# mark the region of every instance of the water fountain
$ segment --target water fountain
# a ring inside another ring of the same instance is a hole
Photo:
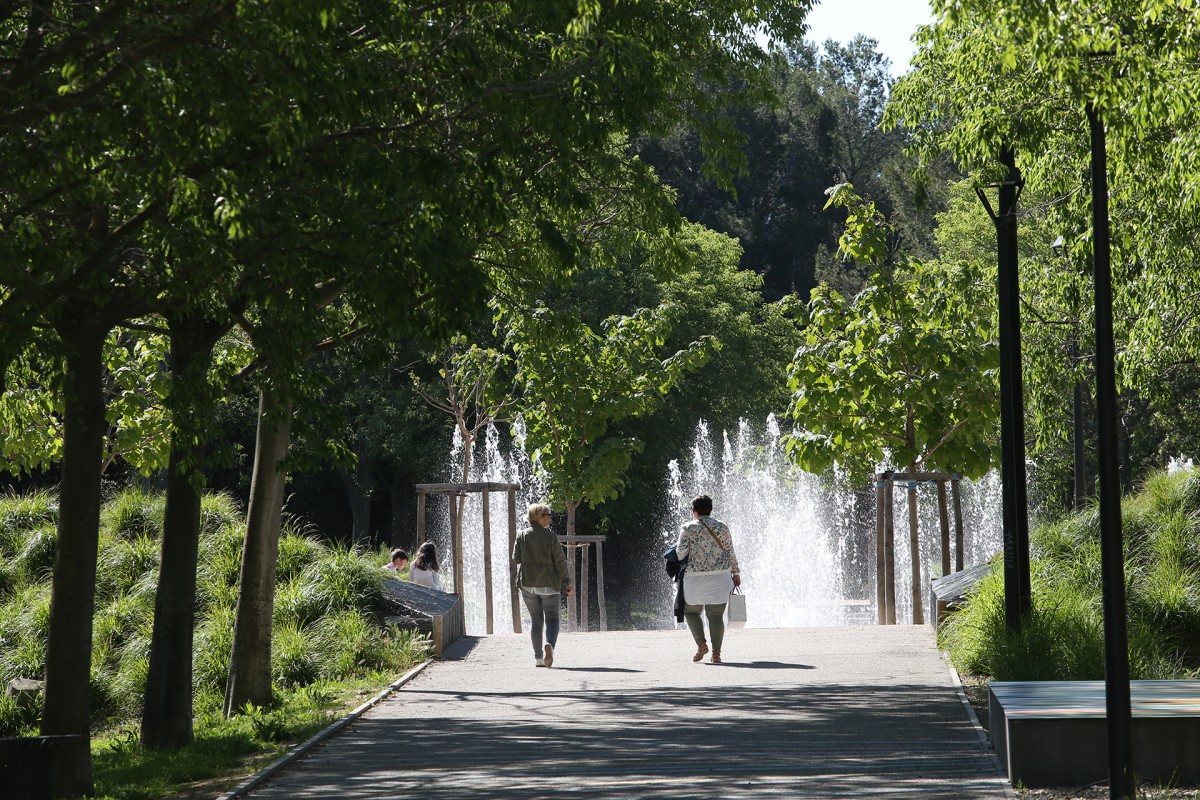
[[[644,580],[651,588],[653,610],[668,624],[673,588],[662,573],[659,554],[675,542],[680,524],[690,519],[690,501],[696,494],[708,494],[714,498],[715,515],[731,526],[749,600],[749,627],[823,626],[874,622],[874,494],[849,488],[839,474],[816,476],[794,469],[778,445],[780,429],[772,416],[758,429],[744,419],[733,433],[722,431],[717,438],[704,421],[697,425],[689,455],[668,465],[665,506],[660,512],[659,535],[644,554],[645,578],[620,576],[622,580]],[[526,526],[526,506],[546,499],[545,487],[525,449],[523,424],[517,420],[506,438],[492,425],[477,442],[469,482],[512,482],[520,485],[515,508],[519,530]],[[999,476],[995,472],[978,481],[961,481],[966,567],[985,561],[1001,548]],[[467,632],[476,635],[486,632],[483,568],[482,505],[477,495],[467,499],[463,522],[464,600]],[[507,496],[493,493],[490,506],[495,631],[505,632],[511,618],[508,569]],[[897,621],[911,622],[911,562],[908,549],[906,492],[895,492]],[[940,573],[936,490],[923,486],[918,492],[924,582]],[[429,533],[443,555],[444,585],[454,585],[449,546],[449,507],[430,507]],[[451,481],[461,481],[462,439],[456,430],[451,445]]]
[[[690,500],[700,493],[713,497],[716,515],[731,527],[749,602],[749,627],[817,626],[868,623],[875,621],[874,493],[855,492],[838,473],[818,477],[793,468],[778,444],[780,428],[772,415],[759,433],[743,420],[733,436],[723,431],[718,442],[705,422],[698,424],[689,457],[669,464],[669,498],[661,529],[662,550],[675,542],[680,524],[690,519]],[[961,481],[965,566],[985,561],[1001,548],[999,476],[993,473],[978,481]],[[896,535],[897,621],[911,622],[911,559],[908,548],[907,496],[897,491],[895,503]],[[935,488],[918,489],[923,583],[940,574],[941,563]],[[663,608],[670,608],[670,586],[662,592]]]

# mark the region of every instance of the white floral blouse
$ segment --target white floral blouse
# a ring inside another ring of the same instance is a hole
[[[700,520],[687,523],[682,528],[676,551],[680,559],[688,557],[688,574],[711,572],[728,571],[735,575],[739,575],[739,568],[729,529],[726,524],[711,516],[702,516]],[[706,530],[705,525],[713,532]]]

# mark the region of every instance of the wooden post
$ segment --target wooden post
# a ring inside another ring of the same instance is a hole
[[[461,511],[466,499],[465,493],[451,495],[452,514],[451,523],[453,558],[453,563],[455,572],[454,579],[455,591],[463,601],[465,610],[463,535],[461,523]]]
[[[952,479],[951,487],[955,527],[955,572],[962,571],[964,567],[964,537],[959,488],[959,477],[956,473]]]
[[[888,624],[886,615],[887,605],[885,583],[886,573],[885,564],[884,502],[886,474],[882,472],[876,476],[876,588],[877,624],[882,625]]]
[[[580,631],[585,632],[589,631],[590,602],[589,583],[589,543],[581,543],[580,548],[580,571],[581,575],[580,586]]]
[[[492,578],[492,566],[490,528],[490,493],[486,489],[481,492],[482,514],[483,544],[484,572],[486,620],[486,634],[491,635],[494,631],[494,608]]]
[[[519,594],[516,578],[516,562],[511,558],[515,547],[517,531],[516,518],[516,492],[512,489],[508,489],[508,556],[507,560],[509,565],[511,606],[514,633],[522,633],[522,627]]]
[[[566,536],[565,540],[566,556],[571,580],[575,581],[576,574],[575,559],[575,514],[576,504],[570,501],[566,502]],[[567,598],[567,630],[572,631],[577,630],[577,611],[578,585],[577,583],[575,596]]]
[[[417,548],[426,541],[426,511],[425,507],[426,503],[426,493],[423,491],[418,491],[417,496]]]
[[[894,482],[890,474],[885,481],[885,511],[884,515],[885,527],[885,584],[887,616],[886,624],[893,625],[897,624],[896,611],[895,549],[894,534]]]
[[[918,502],[915,476],[910,474],[907,489],[909,528],[909,538],[911,558],[912,588],[912,624],[916,625],[923,624],[922,592],[921,581],[921,564],[919,544],[918,515]]]
[[[601,631],[607,631],[606,607],[603,566],[603,540],[596,542],[596,575],[599,617],[599,626]]]
[[[941,539],[941,549],[942,576],[949,575],[951,571],[950,536],[950,528],[945,480],[938,480],[937,485]]]
[[[576,621],[576,606],[579,590],[577,581],[576,584],[576,593],[574,597],[567,597],[567,631],[573,631],[577,630]],[[569,573],[573,581],[575,581],[576,572],[575,561],[575,548],[573,538],[568,535],[566,543],[566,554]]]

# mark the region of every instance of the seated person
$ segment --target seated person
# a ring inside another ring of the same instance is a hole
[[[391,559],[389,563],[385,565],[384,569],[391,571],[402,571],[408,566],[409,560],[409,554],[403,548],[397,548],[390,551]]]
[[[410,581],[440,591],[444,591],[440,579],[435,545],[431,542],[425,542],[418,548],[415,559],[410,567]]]

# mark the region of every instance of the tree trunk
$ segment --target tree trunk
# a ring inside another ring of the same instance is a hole
[[[94,312],[64,322],[59,331],[67,350],[63,417],[64,436],[59,495],[59,511],[49,630],[47,638],[44,705],[40,729],[41,735],[79,735],[87,743],[90,739],[90,668],[101,494],[100,471],[106,429],[102,350],[108,328]],[[85,744],[60,762],[59,787],[66,798],[92,793],[92,767],[89,747]]]
[[[223,711],[228,718],[249,703],[266,707],[272,701],[271,680],[272,618],[281,516],[284,499],[285,473],[283,463],[288,448],[291,420],[291,403],[276,388],[261,390],[255,455],[248,513],[246,538],[240,576],[233,649]]]
[[[369,545],[371,533],[370,529],[371,515],[371,493],[369,489],[373,480],[372,460],[360,453],[356,453],[356,463],[353,474],[344,466],[338,466],[338,473],[347,496],[352,518],[352,541],[356,547],[365,548]]]
[[[407,497],[404,486],[404,473],[398,468],[393,468],[386,482],[388,488],[391,513],[389,542],[392,547],[403,547],[415,551],[415,535],[406,535],[405,526],[405,501]]]
[[[208,417],[207,375],[212,359],[213,337],[205,332],[202,321],[188,317],[171,326],[171,354],[178,393],[184,396],[184,402],[172,408],[175,419],[167,476],[162,547],[140,741],[147,748],[179,747],[193,743],[192,666],[198,555],[205,446],[200,427]]]
[[[199,472],[204,446],[198,443],[183,443],[177,433],[172,439],[164,514],[163,541],[141,732],[141,744],[149,749],[190,745],[193,740],[192,665],[198,546],[200,528],[201,494],[192,480]]]

